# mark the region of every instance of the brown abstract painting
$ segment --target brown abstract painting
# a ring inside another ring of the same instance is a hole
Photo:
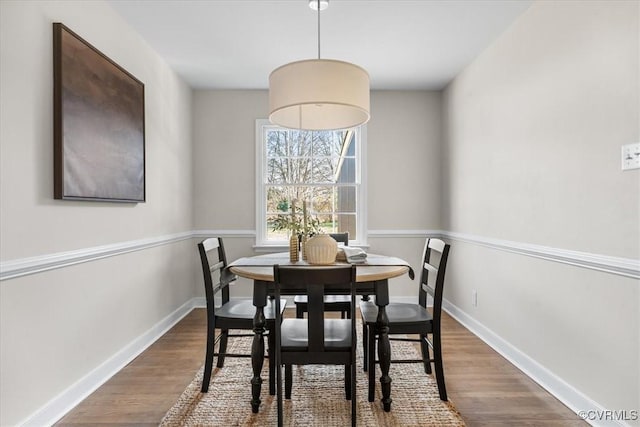
[[[130,202],[145,202],[145,147],[144,84],[130,74],[62,24],[53,23],[54,66],[54,199]]]

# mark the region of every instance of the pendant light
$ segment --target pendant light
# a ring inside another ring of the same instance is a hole
[[[318,59],[303,60],[290,63],[277,68],[269,76],[269,118],[272,123],[287,128],[310,130],[331,130],[351,128],[368,122],[370,115],[369,75],[363,68],[348,62],[320,58],[320,11],[328,7],[328,0],[310,0],[313,9],[318,11]]]

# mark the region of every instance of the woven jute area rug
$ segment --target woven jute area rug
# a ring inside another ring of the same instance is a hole
[[[202,368],[161,422],[162,427],[186,426],[277,426],[276,398],[268,394],[268,362],[266,358],[262,373],[263,382],[259,414],[253,414],[250,406],[251,394],[250,380],[252,376],[250,360],[245,358],[226,358],[224,367],[220,369],[214,367],[208,393],[200,393],[203,372]],[[390,374],[392,381],[392,412],[384,412],[380,402],[380,385],[376,383],[376,401],[371,403],[367,401],[367,375],[362,369],[362,347],[360,338],[358,345],[357,372],[357,426],[465,426],[464,421],[450,402],[444,402],[439,399],[435,378],[425,374],[422,364],[392,364]],[[350,426],[351,404],[344,397],[344,366],[293,366],[293,387],[291,400],[284,400],[284,426]],[[411,343],[396,341],[391,343],[393,358],[411,359],[419,358],[418,351]],[[251,338],[229,339],[228,352],[250,352]],[[378,368],[375,378],[381,377]]]

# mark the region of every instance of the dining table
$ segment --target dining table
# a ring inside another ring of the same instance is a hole
[[[378,308],[375,330],[379,337],[378,344],[378,356],[381,373],[380,382],[382,394],[381,402],[385,411],[389,412],[391,408],[391,380],[389,373],[391,354],[388,333],[388,319],[385,308],[389,303],[389,279],[399,277],[407,273],[412,280],[415,275],[410,265],[402,259],[383,255],[367,254],[366,260],[356,262],[356,292],[366,300],[371,295],[375,296],[375,303]],[[273,296],[274,287],[273,265],[292,265],[310,269],[327,267],[327,265],[310,264],[303,259],[292,263],[289,258],[289,252],[279,252],[237,259],[228,265],[228,270],[237,276],[253,280],[253,304],[257,309],[253,320],[254,334],[251,353],[253,376],[251,380],[252,397],[251,404],[253,413],[257,413],[261,402],[260,398],[262,381],[261,374],[264,362],[264,337],[266,320],[264,310],[269,296]],[[282,288],[281,295],[292,295],[300,293],[300,288],[290,289]],[[333,265],[347,264],[347,261],[336,261]],[[346,295],[351,289],[343,289]]]

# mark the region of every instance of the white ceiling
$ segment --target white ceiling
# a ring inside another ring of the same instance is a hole
[[[522,13],[530,6],[532,0],[330,0],[329,8],[321,13],[321,58],[350,61],[369,70],[372,89],[441,89],[494,40]],[[292,61],[317,57],[317,14],[308,7],[308,0],[108,0],[112,7],[194,88],[237,89],[267,89],[269,72],[277,67]]]

